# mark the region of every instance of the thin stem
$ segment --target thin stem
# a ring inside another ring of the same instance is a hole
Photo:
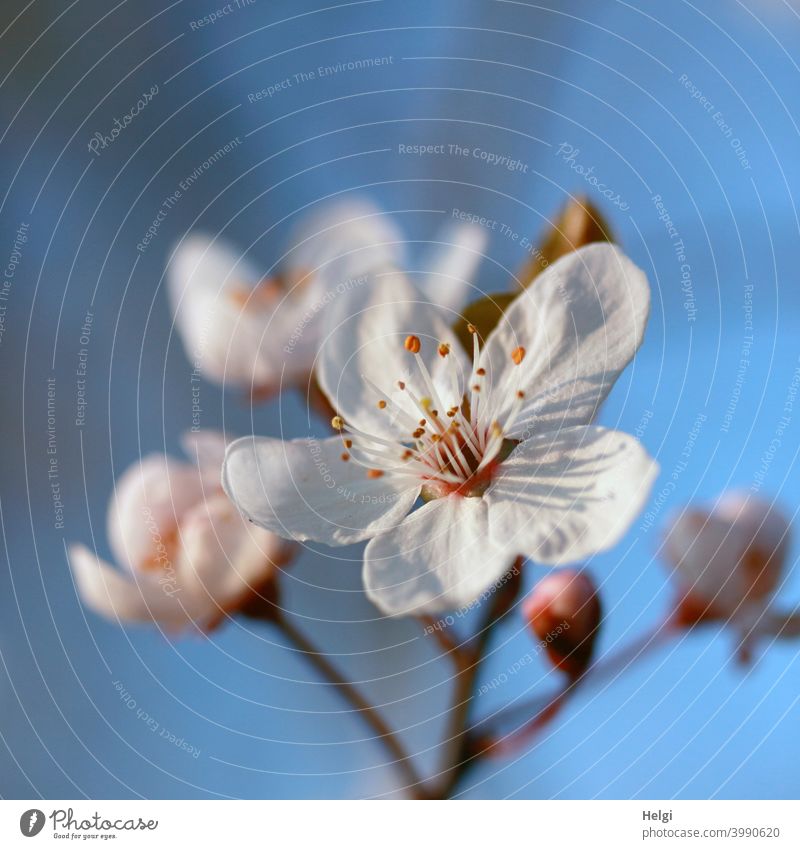
[[[757,632],[772,635],[778,638],[794,638],[800,635],[800,615],[795,611],[774,611],[766,614],[756,627]]]
[[[670,615],[661,622],[615,654],[592,666],[582,675],[569,679],[556,694],[545,698],[536,698],[517,706],[501,710],[483,724],[475,736],[475,748],[482,752],[490,752],[494,755],[505,755],[522,743],[526,742],[554,719],[569,699],[586,686],[596,684],[628,668],[631,663],[640,659],[672,637],[677,633],[673,617]],[[513,730],[501,736],[496,729],[510,722],[521,722]],[[532,717],[524,721],[515,718],[521,716]]]
[[[438,643],[441,650],[444,655],[452,655],[452,658],[457,667],[462,668],[468,665],[472,655],[465,643],[459,642],[451,637],[446,628],[440,626],[431,616],[424,616],[419,619],[426,627],[426,632],[433,635]]]
[[[455,662],[456,672],[453,700],[445,740],[446,752],[444,761],[447,765],[433,798],[446,799],[452,796],[460,780],[483,753],[472,748],[468,722],[475,681],[494,628],[513,605],[521,584],[520,576],[524,558],[520,557],[515,560],[505,582],[496,589],[482,627],[476,635],[473,645],[467,653],[458,646],[458,653],[452,650],[448,652]],[[455,646],[455,642],[447,637],[448,644]]]
[[[424,783],[414,767],[410,757],[397,736],[388,725],[380,713],[358,690],[354,685],[345,679],[321,651],[298,629],[288,620],[279,614],[274,620],[275,624],[289,641],[295,646],[322,675],[331,684],[335,686],[340,694],[356,710],[375,733],[380,741],[393,758],[396,766],[401,771],[409,789],[413,792],[416,798],[428,798]]]

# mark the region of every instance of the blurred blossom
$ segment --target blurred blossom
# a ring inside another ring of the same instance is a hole
[[[616,544],[643,506],[658,467],[632,436],[591,425],[597,410],[641,342],[649,310],[649,288],[645,275],[613,245],[591,245],[558,261],[516,299],[483,345],[473,327],[471,357],[460,347],[449,326],[402,274],[385,275],[370,283],[369,296],[355,303],[344,297],[332,307],[332,331],[320,353],[317,376],[323,392],[341,414],[333,420],[341,435],[323,440],[240,439],[229,448],[222,479],[227,492],[252,522],[289,538],[338,545],[367,540],[363,575],[369,597],[388,615],[428,614],[468,605],[507,571],[520,551],[542,564],[555,565],[576,561]],[[410,512],[421,495],[428,503]]]
[[[223,240],[193,233],[177,246],[168,269],[168,285],[175,322],[189,358],[198,372],[213,382],[247,390],[264,398],[282,388],[305,384],[309,379],[323,333],[322,318],[330,304],[342,296],[363,289],[371,276],[404,265],[403,236],[390,217],[364,201],[339,201],[307,219],[295,235],[282,272],[265,279],[240,253]],[[423,260],[424,278],[423,287],[432,302],[450,310],[460,310],[471,293],[469,278],[482,257],[487,235],[480,227],[470,224],[447,227]]]
[[[780,582],[789,544],[789,523],[769,501],[746,492],[729,492],[722,496],[712,509],[688,508],[671,519],[665,536],[664,547],[666,557],[675,569],[673,576],[680,594],[677,607],[678,624],[692,625],[704,620],[714,619],[733,620],[744,633],[758,626]]]
[[[545,648],[553,665],[573,677],[581,675],[588,667],[591,661],[602,618],[602,610],[599,595],[592,579],[588,574],[572,569],[565,569],[553,573],[543,578],[523,603],[522,612],[532,632]]]
[[[291,556],[291,546],[270,532],[247,523],[223,493],[218,479],[226,443],[221,433],[202,431],[185,435],[183,448],[196,463],[187,463],[153,453],[127,470],[120,478],[108,507],[107,528],[110,546],[120,570],[100,559],[82,544],[70,547],[70,562],[80,595],[89,607],[108,618],[131,622],[153,621],[173,630],[193,623],[204,630],[213,627],[227,613],[251,607],[257,598],[273,599],[276,567],[285,564]]]

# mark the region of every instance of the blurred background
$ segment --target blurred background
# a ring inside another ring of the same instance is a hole
[[[676,506],[754,484],[793,518],[800,503],[800,409],[784,410],[800,355],[799,221],[794,194],[800,183],[800,16],[791,3],[773,0],[722,3],[595,0],[401,0],[238,0],[215,23],[197,24],[223,2],[4,0],[0,14],[0,300],[2,559],[0,574],[0,795],[7,797],[357,797],[393,794],[399,779],[363,725],[265,625],[236,619],[205,638],[168,639],[150,628],[121,629],[83,609],[72,581],[64,546],[79,539],[108,557],[104,515],[116,475],[145,452],[179,453],[178,435],[192,425],[191,365],[173,331],[162,272],[176,240],[195,229],[223,235],[267,273],[280,260],[293,226],[327,197],[364,194],[396,214],[415,257],[456,208],[476,213],[536,238],[570,197],[584,192],[601,209],[626,252],[649,273],[654,309],[643,348],[610,397],[600,421],[638,435],[663,467],[648,512],[617,548],[589,562],[607,609],[598,654],[611,653],[659,621],[672,595],[658,551],[664,518]],[[733,663],[733,635],[712,625],[665,646],[603,686],[578,695],[535,745],[511,758],[485,761],[459,788],[466,798],[795,798],[800,790],[800,665],[795,642],[764,643],[750,669]],[[384,622],[360,591],[360,547],[332,551],[310,547],[290,574],[285,601],[304,627],[380,705],[429,770],[435,766],[451,672],[416,622]],[[201,424],[237,435],[326,433],[294,394],[255,408],[237,395],[203,383]],[[506,702],[559,685],[542,656],[474,703],[475,720]],[[526,256],[518,241],[494,231],[477,285],[486,292],[504,290]],[[511,616],[498,633],[482,676],[491,681],[533,647],[520,618]],[[526,166],[511,170],[471,156],[402,154],[399,146],[445,143],[506,155]],[[233,141],[232,150],[204,172],[169,210],[143,251],[138,246],[167,198],[205,160]],[[92,153],[90,139],[105,134],[155,85],[158,93],[110,145]],[[117,680],[143,710],[187,745],[176,745],[155,734],[119,696]],[[86,420],[76,425],[81,349],[86,349]],[[778,597],[789,608],[800,599],[800,577],[790,570]],[[55,443],[63,522],[54,512],[49,447]]]

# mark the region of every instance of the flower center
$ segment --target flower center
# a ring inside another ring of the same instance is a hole
[[[467,390],[463,389],[457,362],[448,343],[439,343],[437,353],[447,362],[444,375],[449,398],[457,402],[448,406],[444,402],[421,355],[422,341],[415,335],[408,335],[403,346],[414,358],[426,394],[419,398],[403,380],[396,381],[396,387],[411,403],[401,405],[369,380],[364,378],[376,397],[377,408],[392,416],[398,432],[396,440],[365,433],[346,422],[341,416],[334,416],[331,425],[342,434],[344,450],[340,457],[343,462],[353,461],[365,467],[366,477],[377,478],[387,474],[418,479],[422,484],[422,496],[427,499],[453,495],[477,497],[485,492],[501,462],[506,458],[517,442],[506,437],[522,406],[525,393],[518,389],[502,425],[495,414],[503,399],[492,392],[485,368],[480,366],[480,345],[476,327],[469,325],[473,340],[473,362]],[[524,359],[526,349],[519,347],[510,353],[511,361],[518,366]],[[417,413],[417,419],[409,409]]]

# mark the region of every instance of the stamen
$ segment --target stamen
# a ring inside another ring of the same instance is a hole
[[[434,384],[431,365],[421,356],[422,342],[419,336],[411,334],[404,339],[404,347],[416,360],[419,376],[413,389],[402,380],[395,381],[395,386],[407,395],[387,394],[363,375],[364,382],[372,388],[377,408],[391,413],[391,431],[385,438],[360,432],[338,415],[332,419],[333,428],[352,438],[343,439],[342,461],[349,460],[364,468],[367,477],[373,479],[391,475],[429,483],[436,494],[456,493],[467,496],[483,493],[494,474],[494,466],[506,443],[507,434],[523,408],[525,393],[503,381],[495,387],[491,382],[488,363],[481,365],[482,345],[477,326],[469,324],[468,329],[473,338],[472,369],[466,373],[461,369],[461,357],[455,357],[451,342],[440,341],[431,346],[446,362],[440,365],[445,369]],[[527,354],[520,345],[508,354],[518,366]],[[506,409],[505,422],[499,413]]]
[[[362,375],[362,378],[365,382],[381,400],[392,406],[393,410],[406,422],[406,426],[413,424],[413,420],[409,413],[387,395],[372,381],[366,375]]]
[[[421,344],[420,340],[417,336],[413,335],[409,335],[405,340],[404,347],[410,352],[414,354],[418,354],[421,348]]]
[[[475,385],[472,385],[472,396],[470,400],[470,423],[473,429],[475,429],[479,420],[478,409],[479,404],[478,399],[478,395],[479,389],[475,390]],[[468,328],[472,334],[473,342],[473,374],[477,374],[478,365],[480,356],[479,341],[477,332],[473,325],[469,325]]]

